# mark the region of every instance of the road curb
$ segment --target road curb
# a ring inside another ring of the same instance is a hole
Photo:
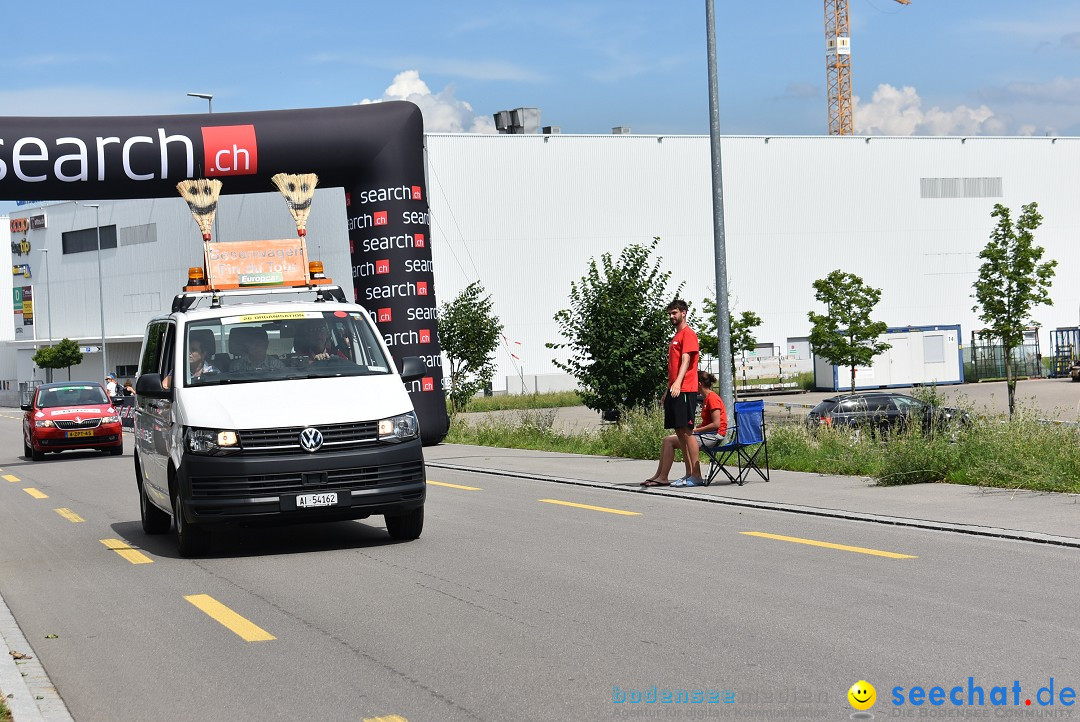
[[[11,712],[14,722],[73,722],[71,715],[42,666],[36,653],[25,638],[2,596],[0,596],[0,689]],[[16,661],[11,655],[12,651],[30,655],[30,659]]]
[[[605,482],[477,467],[434,461],[427,461],[426,467],[535,480],[572,485],[608,489],[622,492],[664,496],[744,508],[774,511],[923,529],[1076,548],[1080,548],[1080,538],[977,525],[892,516],[777,502],[768,502],[696,493],[689,491],[674,491],[660,487],[647,488],[621,485]]]

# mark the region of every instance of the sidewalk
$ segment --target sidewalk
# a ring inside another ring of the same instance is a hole
[[[654,473],[657,462],[501,448],[445,444],[424,449],[430,477],[437,479],[437,469],[469,471],[610,489],[614,492],[642,493],[684,497],[695,503],[704,502],[849,519],[1070,546],[1080,548],[1080,495],[1022,491],[938,483],[880,487],[867,478],[772,470],[768,484],[755,475],[741,487],[728,482],[722,475],[711,486],[677,489],[667,487],[641,488],[639,484]],[[681,463],[675,463],[672,479],[682,471]]]

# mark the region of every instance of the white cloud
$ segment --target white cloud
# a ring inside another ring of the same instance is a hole
[[[882,84],[875,90],[871,102],[863,104],[858,96],[853,97],[853,123],[856,134],[903,135],[953,135],[957,134],[974,135],[980,134],[991,135],[1004,134],[1006,125],[986,104],[973,108],[963,105],[950,109],[935,107],[926,110],[922,109],[922,100],[914,87],[906,86],[900,89],[888,84]]]
[[[361,100],[360,105],[393,100],[407,100],[417,105],[422,110],[425,130],[431,132],[497,133],[491,116],[477,116],[469,103],[455,98],[453,84],[449,85],[440,92],[433,94],[416,70],[407,70],[396,75],[392,83],[386,90],[382,98]]]

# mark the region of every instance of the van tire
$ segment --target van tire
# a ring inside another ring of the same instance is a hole
[[[142,528],[145,533],[149,535],[163,534],[169,531],[172,520],[169,514],[156,507],[148,498],[141,475],[141,469],[137,458],[135,464],[140,503],[140,512]]]
[[[420,537],[423,529],[424,519],[424,507],[420,506],[408,512],[398,515],[384,515],[387,532],[392,538],[398,540],[414,540]]]
[[[197,525],[191,525],[185,521],[183,503],[179,495],[179,488],[174,488],[172,500],[173,515],[179,552],[182,557],[189,558],[206,554],[210,546],[210,536],[208,530]]]

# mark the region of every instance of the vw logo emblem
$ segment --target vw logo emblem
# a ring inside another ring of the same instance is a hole
[[[323,436],[318,429],[311,427],[306,427],[300,434],[299,439],[301,447],[308,452],[315,452],[323,445]]]

